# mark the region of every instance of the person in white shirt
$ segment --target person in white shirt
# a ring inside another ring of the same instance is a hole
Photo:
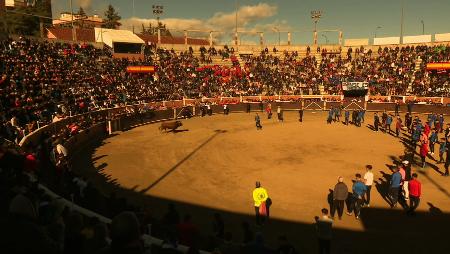
[[[372,172],[372,165],[366,165],[366,172],[364,175],[364,180],[367,190],[365,193],[365,203],[368,208],[370,205],[370,195],[371,189],[373,182],[374,176]]]

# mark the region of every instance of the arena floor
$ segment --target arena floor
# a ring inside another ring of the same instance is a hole
[[[399,139],[387,134],[372,131],[366,124],[372,124],[373,113],[366,113],[366,122],[362,127],[346,126],[341,123],[325,124],[326,113],[307,111],[303,123],[298,122],[298,113],[285,111],[285,121],[281,123],[274,119],[268,120],[261,114],[263,127],[261,131],[256,130],[254,122],[255,113],[240,113],[182,120],[183,126],[175,133],[165,133],[158,130],[159,124],[149,124],[113,135],[91,149],[86,149],[83,160],[78,160],[78,168],[97,182],[104,192],[108,192],[112,185],[126,190],[128,199],[146,203],[156,217],[160,217],[166,210],[167,202],[175,202],[182,213],[187,212],[193,214],[194,223],[204,230],[211,231],[212,211],[221,211],[224,215],[226,230],[233,232],[235,241],[240,242],[240,221],[247,220],[253,224],[252,190],[257,179],[266,188],[273,201],[271,212],[272,221],[262,228],[253,228],[264,232],[270,245],[276,246],[276,238],[283,233],[303,252],[315,254],[316,242],[312,225],[314,216],[319,215],[321,207],[328,207],[327,196],[337,181],[338,176],[343,176],[350,190],[355,173],[365,174],[365,164],[372,164],[376,182],[381,185],[372,188],[371,207],[363,209],[361,221],[344,214],[343,220],[335,222],[334,253],[390,253],[396,249],[416,253],[427,253],[431,250],[449,250],[444,241],[439,240],[450,226],[450,178],[441,176],[438,171],[444,172],[443,165],[434,162],[423,171],[413,165],[413,172],[420,171],[419,179],[423,184],[423,196],[416,217],[407,217],[401,208],[391,209],[382,195],[386,190],[386,174],[391,174],[390,167],[404,155],[405,146]],[[369,242],[384,242],[373,247]],[[408,241],[407,248],[403,242]]]

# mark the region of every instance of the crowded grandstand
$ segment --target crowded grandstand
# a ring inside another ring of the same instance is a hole
[[[95,42],[58,40],[12,33],[0,40],[0,88],[1,126],[0,175],[2,228],[7,230],[0,241],[7,249],[7,253],[200,253],[200,249],[205,253],[296,253],[288,238],[279,232],[279,246],[265,246],[262,232],[253,232],[247,221],[242,224],[244,240],[233,238],[219,212],[211,217],[211,229],[201,231],[191,221],[191,215],[180,216],[177,205],[170,204],[162,218],[155,218],[148,207],[137,205],[114,193],[104,194],[85,176],[72,167],[71,159],[78,136],[97,128],[105,135],[145,122],[200,116],[202,108],[214,106],[214,114],[221,114],[223,106],[242,104],[263,111],[263,104],[289,102],[301,105],[302,115],[305,104],[318,106],[315,111],[329,110],[327,103],[332,102],[335,108],[354,103],[360,106],[347,109],[356,113],[368,110],[366,102],[390,104],[388,110],[414,111],[413,105],[427,105],[439,108],[438,114],[450,114],[450,94],[450,41],[388,45],[306,45],[299,47],[264,45],[243,53],[238,44],[220,45],[205,42],[182,45],[184,49],[161,43],[155,36],[152,41],[144,36],[127,37],[130,32],[110,32],[115,28],[91,30]],[[344,95],[345,83],[367,84],[367,90],[360,97],[350,98]],[[448,128],[443,119],[438,131],[449,142]],[[413,122],[401,131],[413,133]],[[123,127],[125,119],[133,119],[133,124]],[[443,156],[448,163],[449,153],[444,146]],[[159,112],[168,112],[158,119],[153,116]],[[373,111],[382,111],[386,108],[375,106]],[[182,115],[182,110],[189,110],[188,115]]]

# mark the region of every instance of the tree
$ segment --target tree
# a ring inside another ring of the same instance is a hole
[[[36,36],[41,34],[41,28],[51,25],[51,19],[39,18],[31,15],[37,15],[51,18],[50,0],[42,0],[44,1],[35,2],[35,4],[28,6],[20,6],[14,9],[15,13],[0,13],[0,23],[4,24],[0,26],[0,27],[4,26],[1,30],[7,34],[32,35]]]
[[[105,20],[104,27],[113,29],[117,28],[121,26],[121,23],[119,22],[121,19],[121,18],[112,5],[110,4],[105,12]]]
[[[80,6],[79,10],[77,14],[82,17],[86,16],[86,14],[83,8]]]

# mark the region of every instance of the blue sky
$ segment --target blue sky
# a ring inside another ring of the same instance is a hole
[[[322,10],[323,14],[317,29],[343,29],[344,38],[372,38],[376,30],[379,37],[386,36],[398,36],[400,32],[401,0],[266,0],[262,1],[252,0],[238,0],[240,8],[239,30],[256,31],[264,31],[267,42],[274,42],[278,40],[278,36],[274,31],[274,26],[282,30],[298,31],[291,34],[293,43],[312,43],[311,32],[306,32],[314,27],[310,17],[310,10]],[[135,0],[134,17],[133,16],[133,0],[73,0],[75,11],[82,4],[89,14],[96,12],[102,15],[108,4],[112,4],[123,18],[123,29],[129,29],[133,26],[140,27],[142,23],[154,22],[154,16],[152,12],[152,5],[164,5],[164,14],[162,18],[167,24],[169,29],[178,30],[189,29],[214,30],[229,31],[222,37],[227,38],[234,27],[235,0]],[[422,19],[425,24],[425,34],[429,34],[450,32],[450,0],[404,0],[404,35],[415,35],[422,34]],[[53,0],[53,13],[56,18],[61,11],[69,10],[69,0]],[[258,35],[246,34],[241,39],[245,41],[258,41]],[[337,42],[337,33],[325,32],[330,42]],[[281,33],[281,41],[284,42],[288,39],[286,33]],[[319,42],[325,42],[325,37],[319,34]],[[380,25],[380,29],[375,29]],[[206,34],[196,36],[206,36]]]

